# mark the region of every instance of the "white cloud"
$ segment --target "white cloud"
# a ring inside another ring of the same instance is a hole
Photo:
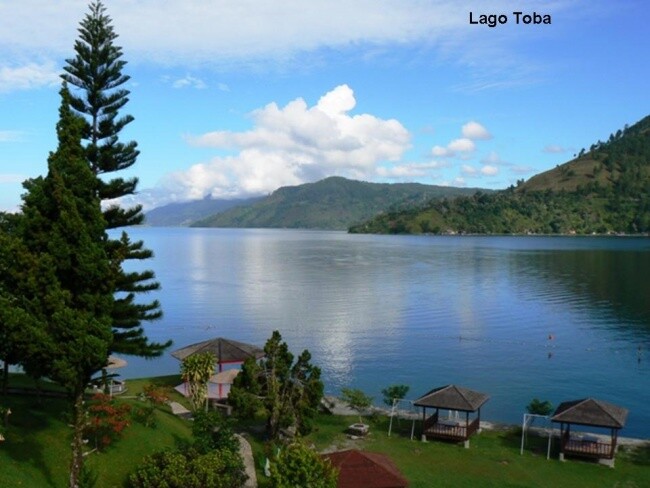
[[[452,155],[448,148],[437,145],[433,147],[431,152],[434,157],[447,157]]]
[[[397,179],[421,178],[426,176],[437,170],[447,167],[448,165],[444,163],[435,161],[427,163],[410,163],[385,167],[384,166],[377,168],[377,175],[384,178]]]
[[[452,186],[461,187],[463,187],[467,184],[465,179],[461,177],[456,177],[453,181]]]
[[[451,141],[446,148],[453,153],[451,154],[460,153],[470,153],[475,151],[476,147],[475,143],[471,139],[465,138],[462,138]]]
[[[254,2],[237,0],[165,0],[163,9],[159,0],[112,0],[106,7],[130,63],[162,64],[168,67],[212,67],[262,65],[270,67],[296,60],[302,54],[325,50],[360,49],[361,56],[374,48],[379,52],[387,46],[417,46],[421,49],[436,49],[439,56],[472,69],[471,85],[481,88],[511,86],[510,78],[520,81],[519,66],[535,64],[528,59],[524,63],[510,32],[467,27],[467,12],[476,7],[468,0],[400,0],[309,0],[258,0]],[[10,59],[55,59],[59,62],[70,54],[77,32],[78,24],[88,12],[87,0],[2,0],[0,4],[0,67],[5,55]],[[589,17],[583,2],[578,0],[558,0],[553,2],[553,14],[571,9],[581,16]],[[481,6],[487,12],[504,10],[505,0],[485,0]],[[536,0],[540,7],[549,7],[541,0]]]
[[[476,176],[478,172],[479,171],[475,168],[469,165],[462,165],[461,167],[461,171],[464,175],[469,176]]]
[[[189,87],[197,89],[203,89],[207,88],[207,84],[202,80],[198,78],[194,77],[190,75],[186,75],[186,76],[180,79],[175,80],[171,85],[175,88],[184,88]]]
[[[507,164],[500,158],[500,157],[496,151],[491,151],[488,155],[481,159],[481,163],[482,163],[486,165],[493,165],[491,166]]]
[[[475,140],[485,140],[493,138],[486,128],[478,122],[470,121],[462,126],[461,131],[463,137],[451,141],[446,146],[436,145],[431,149],[431,155],[437,158],[446,158],[458,156],[462,159],[468,159],[471,154],[475,152],[476,148]]]
[[[476,144],[471,139],[465,138],[460,138],[451,141],[446,147],[437,145],[432,148],[431,153],[434,157],[443,158],[453,157],[458,155],[462,158],[466,158],[470,154],[474,152],[476,148]]]
[[[189,143],[196,146],[235,151],[233,155],[216,157],[210,161],[194,165],[187,170],[167,175],[161,183],[168,190],[187,199],[197,199],[209,195],[216,197],[228,197],[265,194],[285,185],[295,185],[320,179],[334,174],[359,179],[370,179],[379,173],[378,167],[382,163],[399,161],[410,144],[410,134],[399,121],[381,119],[369,114],[350,115],[357,102],[352,89],[346,85],[342,85],[323,95],[312,108],[301,98],[295,99],[282,108],[273,102],[251,113],[253,128],[244,132],[216,131],[187,138]]]
[[[488,176],[494,176],[498,174],[499,170],[499,168],[495,166],[489,165],[484,165],[480,170],[483,175]]]
[[[492,136],[488,130],[483,126],[477,122],[471,121],[462,126],[462,133],[463,137],[468,139],[475,140],[488,140],[492,138]]]
[[[58,86],[61,82],[59,75],[59,71],[55,68],[54,63],[47,62],[43,64],[30,63],[20,66],[4,66],[0,64],[0,93],[16,90],[25,90],[50,86]]]
[[[433,41],[466,24],[466,15],[459,15],[455,2],[447,1],[431,3],[418,0],[358,0],[351,2],[344,0],[299,0],[243,2],[239,0],[167,0],[162,9],[159,0],[113,0],[106,6],[120,41],[129,53],[129,59],[160,62],[171,65],[231,63],[234,59],[285,59],[299,52],[312,51],[321,47],[340,48],[362,43],[381,45],[389,42],[402,44],[420,41]],[[0,51],[9,48],[15,53],[36,52],[60,56],[72,47],[78,23],[87,12],[87,1],[77,0],[18,0],[0,2]]]

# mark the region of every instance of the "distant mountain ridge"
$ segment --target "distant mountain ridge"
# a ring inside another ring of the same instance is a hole
[[[261,197],[256,198],[242,199],[215,199],[207,198],[202,200],[183,202],[176,202],[152,209],[145,214],[145,224],[152,226],[188,226],[196,221],[219,212],[222,212],[235,206],[252,204],[259,200]]]
[[[385,213],[356,226],[351,226],[350,232],[364,233],[501,234],[604,234],[619,233],[650,234],[650,115],[635,124],[611,134],[607,142],[596,142],[588,150],[584,149],[574,159],[502,191],[489,194],[480,193],[451,200],[433,201],[423,206]]]
[[[316,182],[295,186],[282,187],[266,197],[252,204],[234,207],[193,223],[192,227],[286,228],[346,230],[350,225],[366,220],[379,213],[388,210],[422,204],[430,199],[474,194],[479,188],[459,188],[411,183],[399,183],[393,184],[364,182],[333,176]]]

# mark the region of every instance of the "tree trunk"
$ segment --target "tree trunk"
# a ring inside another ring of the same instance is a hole
[[[73,425],[72,456],[70,471],[70,477],[69,488],[78,488],[83,465],[83,436],[84,422],[83,399],[83,388],[76,387],[74,394],[73,417]]]
[[[5,396],[7,395],[8,381],[8,362],[5,360],[3,363],[3,367],[2,388],[2,395]]]

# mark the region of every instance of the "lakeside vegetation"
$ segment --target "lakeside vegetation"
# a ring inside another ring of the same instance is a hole
[[[490,193],[479,192],[473,195],[453,199],[433,200],[424,205],[384,213],[366,222],[349,228],[350,233],[416,234],[647,234],[650,230],[650,115],[632,126],[619,130],[605,142],[598,141],[587,150],[582,149],[575,159],[546,172],[540,174],[500,192]]]
[[[410,439],[412,422],[404,419],[393,423],[392,436],[388,436],[388,418],[379,414],[365,419],[371,427],[367,438],[351,440],[345,432],[349,425],[359,420],[356,416],[337,416],[320,413],[314,418],[313,431],[303,438],[307,444],[313,444],[318,451],[351,448],[364,449],[389,455],[409,481],[411,488],[476,486],[569,487],[579,486],[640,488],[650,484],[650,446],[633,449],[622,447],[618,453],[614,469],[581,460],[558,461],[555,449],[550,460],[546,460],[546,439],[529,436],[524,455],[520,455],[520,430],[516,428],[483,432],[472,438],[469,450],[453,443],[432,441],[425,443],[419,442],[417,422],[414,441]],[[5,442],[0,443],[0,486],[29,486],[50,487],[65,486],[67,479],[67,464],[71,431],[67,426],[67,404],[61,399],[43,397],[41,405],[34,395],[8,395],[2,401],[13,409]],[[133,421],[120,438],[103,451],[86,455],[86,464],[97,477],[97,487],[124,487],[127,479],[139,466],[145,456],[164,449],[174,449],[191,438],[191,421],[174,416],[167,405],[155,407],[155,428]],[[272,449],[267,441],[263,419],[239,422],[233,426],[252,444],[259,486],[263,488],[271,485],[263,473],[265,459]],[[136,406],[144,403],[137,397],[151,384],[170,387],[181,382],[179,375],[128,381],[128,396],[117,398],[117,402]],[[186,402],[178,393],[171,392],[173,400]],[[17,380],[12,376],[12,385]]]

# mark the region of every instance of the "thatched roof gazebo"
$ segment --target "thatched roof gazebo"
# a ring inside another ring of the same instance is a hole
[[[628,409],[606,402],[590,398],[577,400],[564,402],[559,405],[551,418],[552,422],[560,423],[560,460],[564,460],[565,454],[589,457],[597,459],[613,468],[619,430],[624,427],[628,413]],[[571,425],[578,425],[610,429],[610,441],[591,434],[579,434],[571,432]]]
[[[397,467],[389,457],[383,454],[351,449],[322,455],[329,460],[333,466],[339,470],[339,476],[336,488],[408,488],[408,480],[402,475]]]
[[[264,350],[253,345],[229,339],[219,337],[190,345],[177,350],[171,353],[172,356],[182,361],[187,357],[196,354],[210,352],[216,356],[219,367],[219,371],[222,371],[222,364],[242,363],[251,356],[258,360],[264,356]]]
[[[430,437],[464,442],[465,447],[469,447],[469,438],[475,433],[480,431],[480,410],[483,404],[488,401],[489,395],[454,385],[447,385],[432,390],[414,401],[414,405],[423,409],[422,441],[426,441]],[[465,413],[465,422],[457,418],[441,418],[439,414],[440,409],[445,410]],[[426,414],[427,408],[435,408],[435,413],[427,418]],[[470,423],[469,413],[477,413],[477,417]]]
[[[265,355],[264,350],[254,345],[249,344],[229,339],[219,337],[186,346],[171,353],[172,356],[182,361],[186,358],[193,355],[208,352],[214,354],[217,359],[217,371],[220,375],[224,371],[223,366],[229,364],[239,364],[252,357],[256,360],[261,359]],[[225,388],[227,382],[223,381],[215,381],[218,387],[217,398],[222,399],[226,397],[225,389],[229,391],[229,387]]]

